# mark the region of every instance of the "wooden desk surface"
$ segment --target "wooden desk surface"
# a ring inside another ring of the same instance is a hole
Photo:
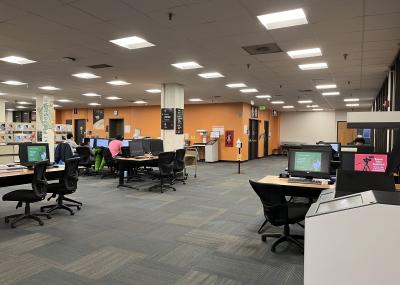
[[[117,160],[128,161],[148,161],[157,160],[158,158],[158,156],[149,156],[147,157],[139,157],[123,158],[124,157],[117,158]]]
[[[35,172],[34,171],[33,169],[23,169],[19,170],[3,172],[0,172],[0,178],[11,177],[19,176],[24,175],[31,175]],[[46,169],[46,173],[53,172],[57,172],[64,171],[64,166],[60,166],[56,168],[54,167],[48,168]]]
[[[325,189],[332,188],[335,186],[331,185],[324,185],[312,184],[294,183],[290,183],[288,182],[288,178],[279,178],[279,176],[276,176],[268,175],[258,181],[258,182],[263,183],[275,184],[278,185],[282,186],[301,187],[306,188]]]

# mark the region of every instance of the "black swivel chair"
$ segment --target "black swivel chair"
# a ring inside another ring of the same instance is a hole
[[[185,149],[177,149],[175,153],[174,166],[173,170],[174,174],[174,181],[180,181],[184,183],[182,184],[186,184],[185,181],[187,179],[187,175],[186,177],[184,172],[185,168],[185,160],[184,162],[185,154]]]
[[[58,209],[63,209],[69,211],[71,215],[74,215],[74,211],[69,207],[76,207],[79,211],[83,203],[64,197],[67,195],[73,194],[77,189],[78,175],[78,168],[80,157],[68,159],[65,163],[65,169],[60,178],[58,183],[53,183],[48,185],[47,192],[53,194],[48,200],[55,198],[58,194],[57,200],[57,204],[44,206],[39,210],[43,211],[48,208],[47,213],[50,213]],[[67,201],[75,204],[64,204],[63,201]]]
[[[110,150],[108,149],[110,148],[105,148],[103,152],[103,158],[105,161],[105,167],[106,165],[109,169],[110,170],[109,173],[103,173],[102,178],[104,178],[108,176],[117,177],[116,172],[117,164],[115,158],[113,158]]]
[[[160,180],[160,184],[152,186],[149,190],[159,188],[161,189],[161,193],[163,193],[165,188],[170,189],[176,190],[175,188],[171,186],[173,182],[174,174],[174,164],[175,152],[163,152],[158,155],[158,170],[153,172],[152,174],[157,178]],[[169,179],[170,181],[170,185],[164,185],[164,181],[165,179]]]
[[[68,159],[73,157],[74,156],[70,145],[67,143],[62,143],[58,144],[55,150],[55,162],[58,163],[61,161],[65,162]]]
[[[87,175],[91,175],[92,173],[91,169],[94,162],[93,161],[91,158],[91,155],[90,148],[85,146],[81,146],[76,148],[77,155],[80,157],[79,164],[79,166],[81,166],[85,167],[85,171],[84,174]]]
[[[15,190],[6,194],[2,197],[3,201],[14,201],[18,202],[17,207],[18,208],[23,206],[23,203],[25,203],[25,210],[24,214],[19,214],[7,216],[5,218],[5,223],[9,223],[11,218],[16,218],[11,222],[11,227],[14,228],[16,227],[16,223],[24,219],[32,219],[36,221],[41,225],[44,224],[40,218],[40,216],[45,216],[49,219],[52,217],[48,214],[32,214],[30,210],[30,204],[41,201],[45,198],[47,191],[47,181],[45,177],[45,173],[47,164],[47,161],[36,163],[34,167],[34,172],[32,182],[32,190]]]
[[[298,235],[294,235],[290,233],[290,225],[298,223],[304,220],[309,207],[307,204],[286,201],[285,194],[279,186],[273,184],[261,183],[249,180],[250,185],[259,196],[262,202],[264,208],[264,212],[268,221],[275,227],[284,226],[284,230],[283,234],[263,234],[261,239],[265,242],[268,236],[278,238],[272,245],[271,249],[274,253],[278,244],[287,241],[293,243],[303,249],[304,245],[297,239],[304,239],[304,236]]]

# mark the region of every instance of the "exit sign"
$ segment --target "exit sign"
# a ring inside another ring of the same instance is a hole
[[[259,110],[262,110],[260,111],[265,110],[266,110],[266,106],[261,105],[260,107],[259,105]]]

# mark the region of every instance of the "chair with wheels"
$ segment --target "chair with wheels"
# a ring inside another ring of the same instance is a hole
[[[158,170],[152,172],[152,175],[156,178],[160,180],[160,184],[152,186],[149,190],[156,189],[160,188],[162,194],[164,191],[164,189],[172,189],[173,191],[177,191],[176,190],[172,185],[174,177],[174,164],[175,152],[163,152],[158,155]],[[165,185],[165,183],[164,183],[166,179],[170,181],[169,185]]]
[[[184,184],[186,184],[185,179],[186,181],[187,177],[185,174],[185,149],[177,149],[175,153],[174,166],[173,170],[174,174],[174,181],[180,181]]]
[[[92,175],[92,166],[94,163],[94,162],[91,158],[91,151],[89,147],[85,146],[80,146],[76,148],[77,155],[80,157],[79,166],[83,166],[85,169],[84,175]]]
[[[116,172],[117,164],[115,158],[114,159],[109,148],[105,148],[103,152],[103,158],[106,166],[107,166],[109,170],[108,174],[107,172],[103,173],[102,177],[101,178],[109,177],[110,176],[116,178],[117,176]]]
[[[71,207],[75,207],[80,210],[82,203],[66,197],[65,196],[72,194],[76,191],[77,187],[78,177],[78,167],[80,159],[79,157],[75,158],[67,159],[65,163],[65,169],[63,173],[60,178],[58,183],[53,183],[48,185],[48,193],[52,193],[52,195],[49,199],[57,197],[57,204],[51,205],[47,205],[40,208],[43,213],[48,208],[47,213],[50,213],[58,209],[63,209],[68,211],[72,215],[74,215],[74,212]],[[73,204],[64,204],[64,201],[68,202]]]
[[[305,236],[290,234],[290,224],[296,224],[304,220],[307,212],[309,208],[309,204],[286,201],[285,194],[281,187],[273,184],[261,183],[255,181],[249,180],[250,185],[259,196],[263,204],[265,216],[272,225],[277,227],[284,226],[283,234],[262,234],[262,239],[265,243],[268,237],[279,238],[272,245],[271,249],[274,253],[278,245],[286,241],[295,244],[303,250],[305,246],[299,240],[303,240]]]
[[[6,194],[2,197],[3,201],[14,201],[18,203],[16,208],[22,207],[25,202],[25,212],[22,214],[11,215],[5,217],[5,222],[9,223],[11,219],[15,219],[10,224],[12,228],[15,228],[17,223],[25,219],[31,219],[37,221],[41,226],[44,224],[40,217],[43,216],[47,217],[48,219],[52,218],[50,214],[36,214],[31,213],[30,203],[35,203],[41,201],[46,197],[47,189],[47,182],[45,176],[47,161],[43,161],[35,164],[34,168],[34,172],[32,182],[32,190],[24,189],[19,190],[15,190]]]

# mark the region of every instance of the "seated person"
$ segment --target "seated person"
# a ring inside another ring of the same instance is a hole
[[[84,142],[82,144],[83,147],[85,147],[89,148],[90,153],[90,157],[92,161],[93,159],[94,161],[95,153],[90,145],[90,141],[88,140],[84,140]]]
[[[359,136],[354,140],[354,144],[357,145],[365,145],[365,139],[363,137]]]
[[[75,142],[73,138],[73,134],[72,133],[68,133],[67,136],[67,140],[64,141],[64,143],[68,143],[70,146],[73,154],[76,154],[76,147],[78,147],[77,143]]]
[[[123,144],[123,136],[121,135],[117,135],[116,138],[109,143],[108,147],[111,153],[113,158],[114,158],[119,154],[121,153],[121,149]]]

